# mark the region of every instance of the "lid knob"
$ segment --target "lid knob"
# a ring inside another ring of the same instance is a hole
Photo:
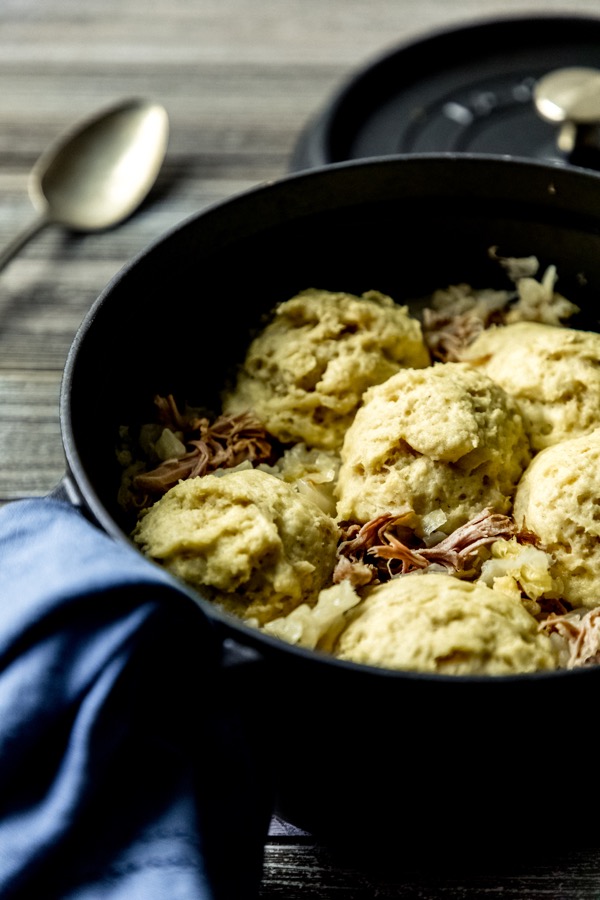
[[[600,168],[600,70],[587,67],[569,67],[553,71],[542,77],[535,85],[533,97],[535,106],[540,116],[546,120],[560,125],[557,141],[559,149],[568,156],[573,163]]]

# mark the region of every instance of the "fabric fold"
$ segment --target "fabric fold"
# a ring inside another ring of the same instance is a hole
[[[50,499],[12,502],[0,510],[0,896],[120,900],[126,898],[185,900],[252,898],[260,882],[263,847],[271,811],[269,787],[259,775],[261,752],[236,692],[236,676],[223,666],[220,638],[205,613],[171,577],[130,548],[104,534],[67,503]]]

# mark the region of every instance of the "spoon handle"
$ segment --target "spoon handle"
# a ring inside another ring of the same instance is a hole
[[[41,230],[48,222],[47,218],[43,215],[41,215],[19,233],[4,249],[0,254],[0,271],[2,271],[5,267],[25,244]]]

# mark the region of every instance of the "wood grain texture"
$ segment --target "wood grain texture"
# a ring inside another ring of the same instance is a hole
[[[40,233],[0,275],[0,503],[49,493],[65,471],[58,413],[60,382],[69,347],[84,315],[112,276],[137,253],[185,218],[213,203],[284,174],[303,126],[355,70],[401,43],[438,30],[486,17],[557,12],[600,14],[598,0],[530,0],[297,0],[86,0],[0,0],[0,244],[5,244],[34,217],[27,191],[29,169],[43,149],[65,129],[109,103],[129,96],[146,95],[166,105],[172,132],[166,162],[154,192],[139,212],[117,229],[94,235],[71,235],[52,225]],[[600,852],[595,848],[561,852],[548,861],[480,869],[475,864],[450,873],[437,868],[434,847],[428,871],[386,874],[343,863],[313,840],[275,821],[266,848],[261,900],[341,900],[345,898],[472,900],[476,898],[594,900],[600,898]]]
[[[340,897],[362,900],[373,898],[381,900],[470,900],[477,898],[512,900],[578,900],[600,896],[600,862],[597,851],[583,850],[555,854],[550,858],[534,861],[508,863],[502,860],[488,865],[474,859],[470,865],[449,867],[438,864],[433,847],[430,860],[419,869],[401,868],[386,873],[340,861],[327,849],[314,844],[309,839],[290,841],[281,840],[267,847],[267,862],[260,898],[280,897],[289,900],[336,900]]]

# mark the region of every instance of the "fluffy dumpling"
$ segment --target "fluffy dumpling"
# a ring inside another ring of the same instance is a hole
[[[268,473],[252,468],[193,478],[178,483],[140,517],[132,536],[143,553],[232,612],[261,624],[288,613],[301,603],[314,604],[321,589],[330,578],[335,561],[338,531],[335,521],[314,502],[291,485]]]
[[[557,655],[548,636],[540,633],[537,622],[516,597],[503,594],[480,583],[465,582],[450,575],[436,573],[401,576],[371,590],[367,598],[351,612],[351,620],[339,637],[334,653],[340,658],[374,666],[452,675],[505,675],[557,668]]]
[[[368,391],[353,423],[347,431],[341,453],[342,461],[337,484],[338,518],[364,523],[385,513],[412,515],[414,530],[422,535],[422,518],[440,510],[446,520],[440,529],[448,533],[461,526],[487,506],[503,514],[510,510],[515,487],[530,458],[529,446],[516,404],[492,379],[463,363],[439,363],[424,369],[405,369]]]
[[[538,452],[522,477],[515,496],[514,517],[519,526],[534,533],[554,561],[550,569],[554,584],[551,594],[562,598],[572,605],[591,608],[600,606],[600,427],[588,433],[559,443]]]
[[[532,448],[537,451],[595,428],[600,419],[600,334],[533,322],[520,322],[484,330],[464,352],[462,358],[487,375],[514,397],[521,412]]]
[[[270,433],[284,443],[303,442],[309,447],[330,450],[338,449],[367,388],[385,380],[404,366],[420,367],[429,365],[430,357],[423,340],[420,323],[388,296],[372,290],[360,296],[310,288],[278,306],[271,321],[250,345],[235,387],[224,395],[223,408],[228,414],[252,409]]]

